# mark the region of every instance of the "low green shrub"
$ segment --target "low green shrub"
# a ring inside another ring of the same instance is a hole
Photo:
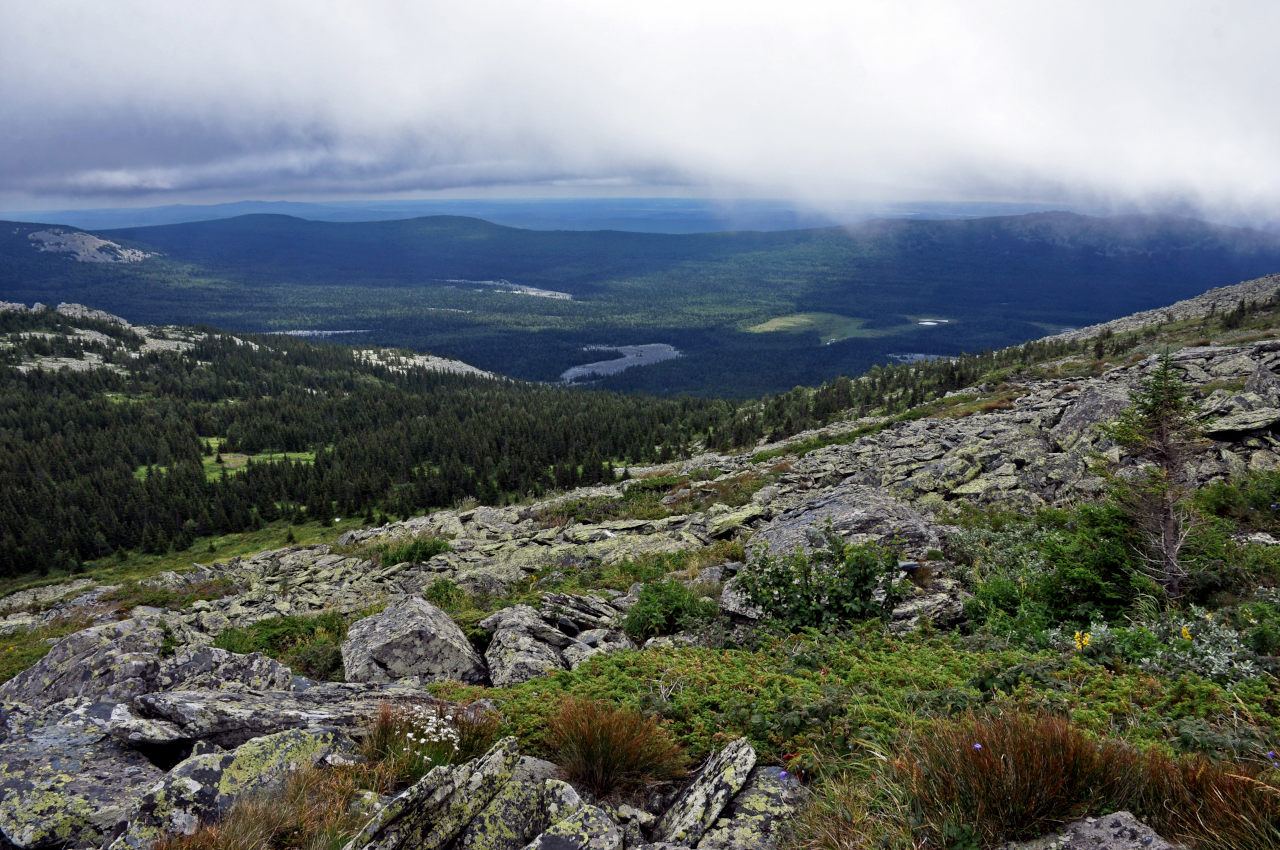
[[[834,532],[829,522],[823,533],[824,547],[807,551],[800,549],[788,556],[770,556],[761,548],[738,574],[741,587],[751,601],[787,629],[826,628],[873,618],[886,619],[902,596],[898,583],[898,558],[894,549],[874,543],[850,545]]]
[[[633,638],[642,639],[694,628],[712,618],[718,609],[715,603],[704,600],[694,591],[679,581],[667,579],[647,583],[643,585],[636,603],[628,613],[623,623],[623,630]]]
[[[175,610],[187,607],[197,601],[219,599],[236,591],[230,579],[219,578],[176,589],[142,583],[136,580],[127,580],[101,597],[101,601],[114,603],[122,613],[140,605]]]
[[[1231,519],[1238,526],[1251,530],[1269,532],[1280,532],[1280,471],[1253,473],[1231,481],[1216,482],[1199,489],[1192,498],[1195,504],[1204,514]]]
[[[635,789],[645,784],[678,778],[686,772],[687,761],[681,748],[657,720],[634,710],[594,700],[569,697],[561,702],[549,724],[547,743],[555,759],[572,781],[582,784],[600,797],[618,790]]]
[[[260,652],[290,666],[296,672],[316,680],[343,681],[343,668],[340,648],[347,635],[347,620],[338,612],[327,612],[313,617],[286,616],[263,620],[246,627],[228,629],[217,636],[211,645],[237,653]]]

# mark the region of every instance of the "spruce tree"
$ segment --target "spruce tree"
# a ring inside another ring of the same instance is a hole
[[[1186,572],[1178,557],[1194,524],[1194,515],[1188,501],[1191,489],[1187,468],[1191,452],[1201,436],[1196,421],[1198,406],[1174,366],[1167,349],[1154,371],[1130,395],[1131,405],[1105,430],[1130,456],[1145,464],[1135,475],[1108,474],[1114,498],[1130,517],[1144,537],[1143,557],[1150,567],[1149,571],[1171,600],[1179,598]]]

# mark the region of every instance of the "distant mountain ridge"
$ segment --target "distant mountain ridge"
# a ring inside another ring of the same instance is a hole
[[[756,395],[863,371],[875,362],[998,348],[1175,301],[1226,281],[1256,278],[1280,269],[1280,235],[1163,216],[1090,217],[1062,212],[940,221],[883,219],[850,226],[787,231],[666,234],[613,231],[534,231],[456,215],[374,222],[320,222],[279,215],[252,215],[211,221],[100,231],[92,236],[149,256],[142,263],[93,268],[34,250],[29,236],[46,225],[0,223],[0,299],[92,303],[141,323],[205,323],[247,332],[368,330],[367,344],[431,350],[493,372],[546,382],[587,361],[583,350],[603,346],[663,344],[687,356],[602,379],[610,388],[736,396]],[[558,299],[530,297],[540,289],[572,296]]]

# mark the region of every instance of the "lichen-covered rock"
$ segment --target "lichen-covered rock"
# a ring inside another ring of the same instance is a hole
[[[19,702],[37,708],[42,708],[72,697],[84,697],[96,700],[122,701],[132,696],[152,690],[160,666],[158,655],[165,635],[157,621],[130,619],[96,626],[76,632],[62,639],[37,663],[0,686],[0,700]]]
[[[185,647],[172,657],[162,660],[155,682],[155,690],[187,690],[213,688],[241,687],[258,690],[283,690],[289,688],[294,677],[291,668],[259,653],[239,654],[207,646]]]
[[[802,786],[778,767],[759,767],[752,771],[745,785],[724,810],[714,824],[697,843],[697,850],[772,850],[777,844],[778,835],[785,820],[797,810],[804,796]]]
[[[499,687],[522,683],[569,667],[555,647],[539,641],[526,632],[502,628],[494,636],[485,654],[492,684]]]
[[[225,813],[236,799],[244,794],[265,791],[278,787],[289,773],[303,767],[317,765],[334,756],[355,754],[355,746],[345,734],[331,730],[317,731],[291,730],[250,740],[232,752],[212,753],[192,756],[176,766],[143,796],[131,814],[125,832],[111,846],[111,850],[143,850],[165,835],[190,835],[203,822]]]
[[[623,613],[601,597],[592,595],[579,595],[563,593],[551,593],[544,595],[540,611],[543,618],[553,622],[560,617],[565,617],[571,621],[581,630],[600,628],[609,629],[616,628],[622,621]]]
[[[320,683],[299,691],[208,690],[174,691],[141,695],[133,699],[128,711],[133,718],[163,722],[144,727],[136,723],[130,723],[131,742],[159,745],[200,740],[232,749],[251,739],[291,729],[320,728],[350,729],[367,722],[383,702],[408,701],[418,703],[433,703],[435,698],[425,691],[400,685]],[[152,730],[157,737],[146,739],[142,729]]]
[[[893,609],[890,619],[890,629],[896,633],[904,633],[916,629],[923,621],[941,629],[954,628],[964,623],[966,618],[964,607],[971,595],[962,589],[958,581],[943,577],[933,578],[928,589],[913,588],[916,595],[910,595]]]
[[[438,850],[455,838],[472,819],[489,804],[509,778],[519,759],[516,739],[509,737],[500,741],[482,757],[462,765],[437,767],[382,808],[346,846],[345,850]]]
[[[480,621],[479,626],[487,631],[495,634],[505,631],[522,632],[539,642],[561,650],[573,643],[575,637],[580,630],[575,627],[574,636],[570,636],[563,630],[546,622],[538,611],[527,605],[519,604],[501,609]]]
[[[1084,818],[1066,825],[1061,831],[1053,835],[1023,842],[1012,842],[1001,845],[1000,850],[1178,850],[1177,846],[1169,843],[1128,812],[1122,811],[1111,815]]]
[[[762,609],[752,603],[742,588],[739,576],[735,576],[726,581],[722,589],[718,604],[721,610],[728,614],[750,620],[757,620],[764,616]]]
[[[695,845],[715,822],[728,803],[744,786],[756,762],[756,753],[747,738],[739,738],[710,758],[700,769],[689,786],[676,799],[661,818],[654,832],[655,840]]]
[[[725,537],[749,526],[751,522],[761,517],[765,512],[761,506],[756,504],[749,504],[744,506],[713,517],[707,523],[707,532],[713,537]]]
[[[622,846],[622,834],[618,827],[602,809],[587,804],[568,817],[547,829],[526,845],[525,850],[619,850]]]
[[[531,769],[525,765],[533,760],[521,759],[511,778],[487,806],[467,826],[456,842],[457,850],[518,850],[543,831],[577,811],[582,805],[582,801],[574,789],[565,782],[550,778],[541,778],[542,772],[535,766]]]
[[[581,632],[579,639],[561,651],[561,655],[571,670],[575,669],[595,656],[620,651],[637,649],[634,643],[623,631],[594,629]]]
[[[780,515],[757,531],[752,541],[766,544],[771,554],[784,555],[793,552],[797,546],[803,549],[812,548],[814,536],[810,529],[823,529],[829,519],[832,529],[842,537],[858,543],[870,540],[885,543],[900,542],[913,551],[923,552],[941,546],[936,526],[915,509],[893,498],[880,488],[853,484],[844,484],[832,489],[822,496]]]
[[[109,845],[109,850],[141,850],[149,847],[165,835],[191,835],[198,829],[202,820],[218,811],[219,779],[234,756],[226,751],[192,756],[177,765],[160,781],[147,790],[130,814],[124,833]]]
[[[350,627],[347,639],[341,647],[347,681],[355,682],[390,682],[414,676],[425,682],[447,680],[481,683],[485,680],[485,664],[461,630],[446,613],[423,599],[412,597],[392,605],[378,614],[359,620]]]
[[[109,708],[83,699],[67,701],[28,716],[9,716],[10,735],[0,745],[0,832],[14,847],[29,848],[98,847],[123,824],[134,801],[162,776],[162,772],[139,753],[101,731],[92,716]]]

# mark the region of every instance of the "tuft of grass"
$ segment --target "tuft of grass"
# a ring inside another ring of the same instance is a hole
[[[449,541],[425,534],[400,544],[390,543],[378,546],[375,551],[381,556],[380,564],[389,565],[407,562],[422,563],[439,554],[454,551]]]
[[[905,754],[893,763],[893,768],[927,827],[941,843],[967,827],[985,844],[1034,838],[1123,796],[1136,780],[1136,761],[1129,751],[1117,752],[1114,746],[1105,747],[1061,717],[1012,715],[970,716],[936,724],[930,731],[911,737]]]
[[[348,621],[341,613],[331,611],[312,617],[286,616],[263,620],[246,627],[228,629],[217,636],[211,645],[237,653],[260,652],[290,666],[296,672],[313,679],[324,681],[342,681],[344,676],[340,647],[346,638]]]
[[[634,710],[591,699],[568,697],[561,702],[549,725],[548,744],[557,762],[574,782],[583,785],[599,796],[605,796],[617,790],[633,789],[647,783],[678,778],[686,772],[687,761],[682,749],[656,719]]]
[[[1271,776],[1248,764],[1214,762],[1202,756],[1172,758],[1156,747],[1143,752],[1118,742],[1094,738],[1061,716],[1015,713],[1000,715],[969,715],[939,722],[908,737],[904,753],[889,767],[929,837],[943,846],[962,838],[978,841],[982,846],[1037,837],[1085,814],[1125,809],[1133,812],[1166,838],[1207,850],[1266,850],[1280,847],[1280,789]]]

